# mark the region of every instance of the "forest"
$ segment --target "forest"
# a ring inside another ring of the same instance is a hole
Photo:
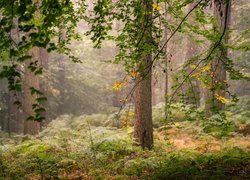
[[[0,180],[47,180],[51,179],[74,180],[198,180],[250,180],[250,0],[0,0]]]

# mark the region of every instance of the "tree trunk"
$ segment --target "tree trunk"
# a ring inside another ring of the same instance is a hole
[[[7,129],[9,133],[13,133],[11,132],[17,133],[22,131],[22,124],[20,116],[20,111],[18,106],[14,104],[15,102],[15,101],[19,100],[20,102],[21,94],[20,92],[15,92],[11,91],[9,92],[8,93],[8,129]],[[10,32],[10,36],[15,43],[18,44],[19,42],[19,34],[18,23],[18,19],[16,18],[13,19],[13,23],[14,27],[13,27]],[[14,60],[13,58],[12,60]]]
[[[156,90],[157,86],[156,88],[156,82],[155,84],[154,79],[153,76],[151,82],[152,86],[151,84],[152,88],[151,86],[152,92],[152,106],[155,106],[157,103],[157,97]]]
[[[14,132],[15,133],[20,133],[22,128],[21,127],[20,111],[17,105],[14,104],[14,102],[18,99],[20,99],[21,98],[17,95],[21,94],[17,92],[9,92],[8,95],[8,132],[10,133]]]
[[[65,104],[66,99],[65,96],[66,98],[65,83],[65,55],[62,54],[60,57],[59,61],[58,62],[59,71],[58,74],[59,75],[60,93],[58,110],[57,110],[59,115],[61,114],[65,114],[66,112],[66,108]],[[66,39],[66,31],[64,28],[61,32],[61,41],[65,41]]]
[[[153,134],[152,113],[152,96],[151,75],[151,69],[146,76],[147,77],[144,77],[138,78],[138,84],[136,88],[135,95],[135,120],[136,118],[134,136],[136,142],[143,148],[152,148],[153,144]],[[146,66],[150,64],[151,64],[152,59],[151,55],[149,55],[143,60],[145,65]],[[142,80],[140,79],[143,78]]]
[[[199,107],[200,105],[200,83],[198,80],[191,77],[191,78],[188,79],[186,83],[186,87],[184,87],[186,96],[185,98],[185,102],[188,104],[193,104],[197,106],[195,107]],[[197,45],[194,40],[190,37],[188,37],[187,42],[187,49],[185,57],[186,60],[189,60],[193,58],[197,53],[198,49]],[[188,7],[188,11],[192,10],[195,4],[191,3],[190,3]],[[191,18],[189,22],[191,24],[194,26],[197,25],[193,20],[194,17],[189,17]],[[187,68],[188,73],[190,73],[192,70],[189,65]]]
[[[42,77],[40,86],[41,90],[44,94],[44,96],[48,98],[48,73],[47,75],[49,66],[48,61],[48,55],[47,49],[43,48],[40,48],[39,54],[41,65],[43,69],[43,79]],[[47,109],[46,110],[46,112],[42,113],[42,116],[45,117],[45,121],[41,124],[45,126],[49,123],[48,110],[48,104],[49,106],[48,100],[42,103],[43,108]]]
[[[214,27],[216,32],[218,32],[221,34],[225,32],[226,33],[223,39],[224,39],[219,45],[214,58],[211,63],[211,81],[210,87],[212,87],[212,89],[207,89],[205,95],[206,104],[205,105],[205,111],[207,118],[215,113],[217,113],[225,108],[225,104],[218,99],[218,97],[223,97],[224,99],[226,95],[225,92],[226,85],[225,87],[226,77],[226,71],[224,67],[223,66],[223,61],[227,61],[227,48],[223,44],[228,42],[228,36],[227,32],[229,24],[231,11],[231,0],[214,0],[213,3],[214,11],[215,23]]]
[[[31,87],[35,87],[33,88],[39,89],[40,87],[39,81],[39,77],[34,75],[34,73],[29,70],[28,67],[32,61],[33,62],[39,60],[40,49],[37,47],[33,47],[29,52],[29,53],[32,57],[31,58],[26,60],[25,64],[24,91],[24,109],[25,113],[29,116],[33,116],[34,114],[32,107],[33,104],[36,103],[36,95],[31,95],[30,88]],[[27,121],[27,119],[24,123],[24,134],[26,134],[35,135],[39,133],[40,127],[40,123],[35,121]]]
[[[169,97],[170,91],[169,84],[170,86],[169,81],[169,71],[168,73],[169,69],[168,54],[167,55],[168,44],[166,44],[165,51],[164,56],[165,54],[165,117],[167,121],[168,117],[168,112],[169,114],[168,109]],[[165,25],[164,31],[165,41],[167,41],[168,37],[168,31],[166,26]],[[168,18],[167,11],[167,4],[166,2],[164,3],[165,9],[165,19],[167,22],[167,16]]]
[[[151,82],[152,76],[152,56],[151,54],[147,54],[145,58],[144,56],[141,61],[142,69],[139,76],[137,77],[136,84],[137,86],[135,92],[135,119],[136,119],[135,123],[134,136],[135,142],[143,148],[152,148],[153,144],[153,134],[152,111],[152,86]],[[145,38],[143,43],[152,44],[152,31],[150,26],[148,26],[147,28],[146,26]],[[152,1],[151,1],[146,4],[148,12],[152,12]],[[152,16],[150,13],[148,18],[149,20],[148,24],[152,24]]]

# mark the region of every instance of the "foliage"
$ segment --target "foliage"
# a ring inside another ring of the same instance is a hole
[[[211,135],[204,132],[202,124],[198,120],[180,121],[155,129],[155,147],[151,150],[143,150],[139,147],[133,145],[133,140],[129,133],[131,133],[129,128],[118,129],[113,127],[104,127],[109,117],[106,115],[93,115],[76,117],[65,115],[58,118],[50,123],[48,127],[41,132],[38,137],[20,136],[14,136],[10,140],[6,134],[1,134],[0,159],[0,177],[6,179],[10,178],[37,179],[70,179],[74,178],[87,179],[93,179],[97,178],[104,179],[112,178],[119,179],[126,179],[130,178],[143,179],[159,179],[206,178],[217,179],[234,178],[243,179],[248,177],[250,168],[249,164],[250,160],[249,151],[250,143],[248,138],[236,133],[236,131],[234,136],[228,136],[226,141],[223,139],[218,139]]]
[[[72,39],[79,38],[75,30],[78,21],[82,18],[82,14],[85,9],[85,5],[81,2],[76,4],[72,1],[59,1],[49,0],[40,2],[36,2],[31,0],[23,1],[11,1],[1,0],[0,3],[1,12],[0,27],[0,37],[2,40],[0,44],[0,48],[3,52],[4,56],[1,56],[1,62],[3,62],[0,73],[0,79],[8,79],[8,87],[9,91],[18,92],[22,92],[23,81],[23,74],[20,70],[25,63],[26,62],[27,69],[35,76],[42,74],[42,68],[39,64],[39,60],[35,59],[30,62],[28,60],[33,59],[29,52],[34,48],[45,48],[49,51],[57,51],[61,53],[65,53],[75,61],[75,57],[70,55],[69,50],[67,46]],[[31,106],[36,115],[27,117],[30,120],[41,121],[44,119],[43,114],[45,110],[41,105],[45,98],[43,93],[37,88],[30,86],[30,94],[36,97],[36,102]],[[64,41],[62,41],[62,35],[61,30],[65,29],[67,33]],[[16,99],[15,104],[21,106],[20,99]],[[13,32],[16,29],[18,37],[14,37]]]
[[[153,108],[154,126],[157,127],[163,127],[167,124],[169,125],[180,122],[187,122],[187,129],[191,125],[195,125],[199,127],[205,133],[207,133],[219,138],[224,137],[233,136],[235,131],[240,128],[241,125],[248,126],[249,124],[249,117],[248,119],[249,110],[248,106],[249,102],[249,97],[247,96],[240,99],[240,103],[235,104],[228,108],[228,110],[219,114],[216,114],[208,118],[205,117],[204,113],[202,108],[197,109],[194,105],[188,105],[181,103],[172,103],[169,107],[169,115],[167,121],[164,116],[165,111],[164,110],[164,104],[159,104]]]

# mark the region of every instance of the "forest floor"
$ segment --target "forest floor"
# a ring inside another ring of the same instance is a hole
[[[217,117],[204,122],[190,119],[190,112],[186,118],[181,112],[175,112],[174,122],[170,123],[161,123],[159,118],[161,115],[160,110],[156,108],[154,112],[154,146],[152,150],[143,150],[139,147],[133,145],[133,128],[129,126],[123,128],[117,129],[111,115],[98,114],[75,117],[67,115],[62,116],[51,122],[38,136],[34,137],[18,135],[13,135],[10,139],[6,133],[0,132],[0,179],[29,179],[33,180],[40,179],[120,179],[153,179],[157,180],[166,179],[211,179],[215,180],[228,179],[250,179],[250,134],[249,111],[233,113],[229,112],[229,120],[221,124]],[[196,116],[200,119],[199,113],[195,112]]]

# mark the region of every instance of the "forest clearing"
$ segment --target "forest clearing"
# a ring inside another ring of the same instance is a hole
[[[250,0],[0,0],[0,161],[0,180],[45,180],[49,179],[76,180],[142,180],[146,179],[159,180],[222,180],[226,179],[245,180],[250,179],[250,28]]]

